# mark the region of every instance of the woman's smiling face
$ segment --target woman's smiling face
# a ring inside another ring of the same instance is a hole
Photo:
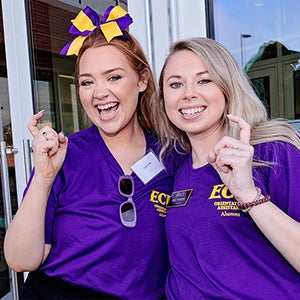
[[[121,131],[136,120],[136,111],[139,95],[139,93],[145,90],[146,86],[132,67],[126,57],[120,50],[113,46],[109,45],[100,47],[90,48],[85,51],[82,56],[79,63],[79,71],[78,75],[79,87],[79,95],[84,109],[90,119],[99,129],[102,134],[114,135]]]
[[[219,87],[212,81],[205,65],[201,58],[191,51],[187,50],[182,50],[173,54],[170,58],[164,70],[163,79],[163,92],[166,112],[171,122],[177,127],[186,132],[189,137],[196,135],[209,134],[216,131],[220,131],[222,124],[223,115],[225,108],[225,98],[223,93]]]

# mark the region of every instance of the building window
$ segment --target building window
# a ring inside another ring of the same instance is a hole
[[[209,15],[208,30],[208,35],[222,44],[229,50],[252,81],[255,88],[262,101],[264,102],[271,117],[281,117],[289,119],[300,119],[299,110],[300,105],[299,92],[297,86],[299,82],[300,50],[300,19],[298,15],[299,7],[299,0],[261,0],[263,1],[251,0],[244,1],[236,0],[206,0],[208,17]]]

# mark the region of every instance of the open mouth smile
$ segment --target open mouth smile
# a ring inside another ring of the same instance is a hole
[[[113,103],[109,103],[102,105],[97,105],[97,108],[101,116],[108,116],[114,114],[117,110],[118,106],[119,108],[119,103],[117,102],[111,102]]]
[[[179,111],[182,115],[187,116],[192,116],[200,113],[204,111],[207,108],[204,106],[200,107],[190,108],[184,109],[180,109]]]

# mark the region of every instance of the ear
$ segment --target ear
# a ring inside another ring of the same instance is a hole
[[[148,81],[150,76],[150,71],[148,69],[144,69],[141,74],[140,79],[138,85],[139,92],[141,92],[145,91],[148,85]]]

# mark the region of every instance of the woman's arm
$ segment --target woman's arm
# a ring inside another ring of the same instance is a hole
[[[50,193],[51,185],[44,182],[43,179],[38,176],[34,175],[27,192],[23,200],[21,205],[6,232],[4,244],[4,251],[7,264],[14,270],[18,272],[31,271],[37,269],[47,256],[50,249],[50,244],[46,248],[45,241],[45,214],[49,193]]]
[[[249,212],[250,215],[256,224],[263,233],[278,250],[297,271],[300,272],[300,223],[296,221],[289,216],[285,213],[279,208],[270,201],[266,202],[257,206],[253,206]]]
[[[47,126],[40,130],[37,128],[38,121],[42,116],[42,112],[33,116],[28,126],[31,133],[34,137],[32,144],[33,150],[35,171],[27,191],[26,192],[21,205],[6,232],[4,243],[4,251],[6,260],[9,266],[16,271],[28,271],[35,270],[45,259],[49,253],[51,246],[45,244],[45,217],[47,204],[52,185],[64,161],[67,149],[68,140],[62,133],[58,134],[51,128]]]
[[[251,202],[255,199],[257,194],[252,175],[253,147],[249,144],[250,138],[250,126],[242,119],[238,117],[229,116],[230,120],[237,123],[241,129],[239,140],[228,137],[224,137],[217,143],[209,157],[209,161],[215,168],[226,186],[227,186],[238,202],[243,203]],[[277,206],[273,204],[272,200],[252,207],[249,212],[250,215],[260,230],[296,270],[300,273],[300,223],[288,215]],[[283,193],[282,197],[289,197]],[[262,195],[261,198],[266,195]]]

